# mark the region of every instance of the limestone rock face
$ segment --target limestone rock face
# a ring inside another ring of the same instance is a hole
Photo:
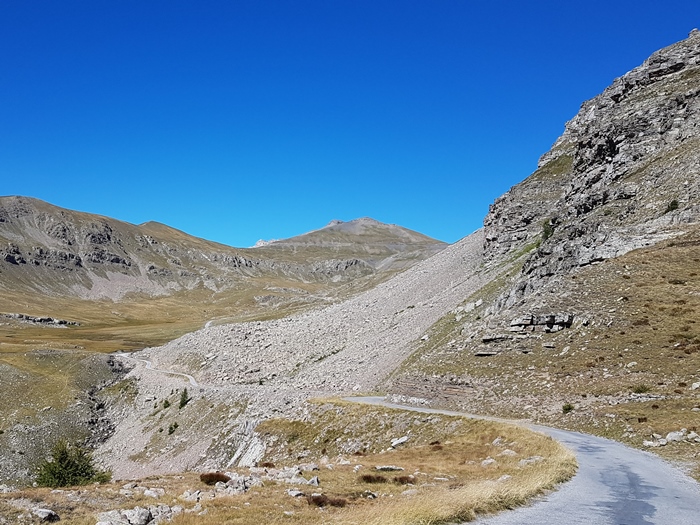
[[[697,154],[700,142],[700,32],[693,32],[687,39],[655,53],[641,65],[618,79],[600,95],[584,103],[550,151],[541,157],[537,172],[494,202],[485,220],[485,257],[490,260],[531,248],[532,253],[522,269],[521,281],[500,301],[498,308],[513,306],[553,276],[565,274],[573,269],[614,257],[672,236],[679,225],[696,222],[700,216],[698,197],[700,193],[700,158]]]

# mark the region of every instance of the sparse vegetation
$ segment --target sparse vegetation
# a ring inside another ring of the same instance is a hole
[[[651,389],[648,385],[644,384],[636,384],[638,385],[634,385],[631,389],[633,393],[637,394],[641,394],[648,393]]]
[[[36,480],[38,485],[53,488],[80,485],[96,482],[107,482],[111,477],[110,473],[98,469],[94,464],[92,457],[86,450],[79,446],[70,444],[64,440],[59,440],[53,447],[51,459],[43,461],[39,468]]]
[[[175,423],[170,424],[168,428],[168,434],[171,435],[174,433],[179,426],[177,422],[173,422]]]
[[[568,403],[567,403],[562,406],[562,412],[563,414],[567,414],[573,411],[574,410],[574,406],[572,404]]]
[[[664,213],[669,213],[669,212],[677,210],[679,206],[679,203],[677,199],[672,199],[674,200],[670,201],[665,210]]]
[[[187,388],[184,388],[181,394],[179,404],[179,409],[183,408],[188,404],[191,399],[189,397]]]
[[[554,226],[551,219],[547,219],[543,222],[542,229],[542,240],[545,241],[551,237],[554,233]]]

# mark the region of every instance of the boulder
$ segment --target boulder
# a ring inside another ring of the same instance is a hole
[[[48,509],[40,509],[42,508],[33,510],[33,514],[39,518],[40,522],[45,523],[51,523],[60,521],[60,518],[58,514],[52,510]]]

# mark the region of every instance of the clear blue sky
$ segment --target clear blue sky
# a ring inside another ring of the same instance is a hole
[[[257,239],[284,238],[323,226],[332,219],[348,220],[363,216],[399,224],[451,243],[479,227],[491,201],[534,171],[538,157],[547,151],[585,99],[591,98],[654,51],[684,38],[700,21],[700,1],[534,1],[290,0],[286,1],[2,0],[0,7],[0,195],[30,195],[64,207],[101,214],[134,223],[157,220],[195,235],[235,246],[251,246]]]

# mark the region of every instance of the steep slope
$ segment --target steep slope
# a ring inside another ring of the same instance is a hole
[[[697,274],[700,209],[700,33],[694,31],[688,39],[661,50],[583,106],[550,151],[541,158],[539,170],[496,201],[485,219],[484,258],[492,269],[514,262],[519,270],[484,289],[435,324],[419,350],[385,386],[397,394],[434,399],[474,411],[539,419],[628,441],[638,446],[658,447],[663,453],[689,462],[695,455],[693,430],[700,427],[698,388],[700,330],[696,323],[700,285]],[[679,442],[663,447],[667,433],[685,429]]]

